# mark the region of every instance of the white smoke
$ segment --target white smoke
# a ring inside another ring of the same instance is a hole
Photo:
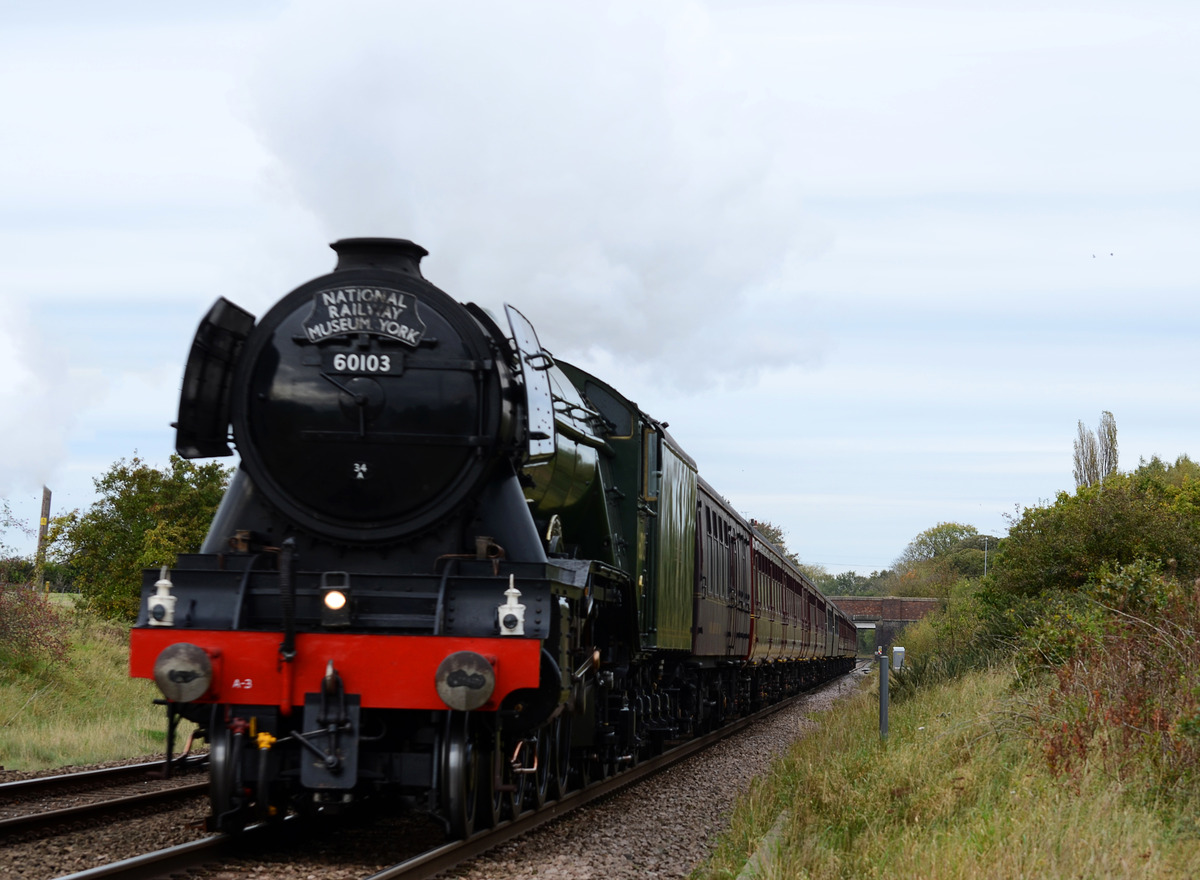
[[[252,83],[248,114],[303,203],[324,221],[330,236],[391,235],[415,239],[431,251],[425,274],[454,296],[495,307],[509,300],[551,334],[557,354],[576,357],[607,353],[664,369],[683,386],[747,377],[762,367],[811,360],[813,347],[802,320],[799,269],[805,257],[824,245],[824,236],[805,221],[788,150],[801,133],[778,105],[767,114],[744,90],[749,60],[730,51],[703,5],[681,1],[650,4],[624,1],[588,7],[564,3],[419,2],[403,3],[299,4],[277,24]]]
[[[6,321],[0,332],[0,409],[4,428],[0,429],[0,499],[16,491],[30,492],[39,487],[65,456],[65,435],[75,417],[78,385],[65,364],[64,354],[39,333],[19,303],[10,301],[5,308]]]

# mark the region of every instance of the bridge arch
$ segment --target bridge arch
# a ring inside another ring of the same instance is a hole
[[[909,624],[918,621],[936,609],[943,607],[945,600],[934,598],[859,596],[828,596],[830,601],[851,618],[857,629],[874,629],[876,646],[890,647],[898,633]]]

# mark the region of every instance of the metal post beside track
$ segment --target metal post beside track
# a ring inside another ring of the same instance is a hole
[[[879,692],[880,696],[880,738],[882,743],[886,743],[888,732],[888,706],[889,696],[888,692],[889,678],[889,661],[888,654],[882,650],[877,653],[880,666]]]

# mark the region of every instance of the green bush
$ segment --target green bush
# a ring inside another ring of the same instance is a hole
[[[35,565],[32,559],[15,555],[11,555],[0,558],[0,584],[27,584],[33,581],[35,573]]]
[[[1128,565],[1139,559],[1171,567],[1180,578],[1191,580],[1200,575],[1200,483],[1184,478],[1177,483],[1164,473],[1145,467],[1132,474],[1114,474],[1102,484],[1080,488],[1075,495],[1060,493],[1052,506],[1026,509],[1001,545],[994,571],[994,585],[999,591],[1017,596],[1034,596],[1050,590],[1082,591],[1103,568]]]
[[[143,569],[174,564],[177,554],[198,551],[225,489],[230,471],[214,461],[200,466],[173,455],[166,470],[152,468],[136,457],[115,463],[107,474],[93,481],[100,497],[87,512],[74,511],[53,521],[50,534],[52,558],[69,569],[70,577],[91,610],[109,619],[133,620],[137,614]]]

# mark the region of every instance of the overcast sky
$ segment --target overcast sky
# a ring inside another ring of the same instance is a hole
[[[1151,456],[1200,455],[1196,334],[1200,321],[1200,5],[1190,2],[707,2],[204,2],[0,2],[0,228],[0,493],[24,519],[36,521],[43,482],[53,489],[55,514],[92,503],[92,480],[122,456],[166,463],[184,358],[198,320],[218,295],[261,315],[282,294],[334,266],[327,242],[354,235],[409,237],[430,249],[424,274],[459,300],[519,306],[555,355],[592,369],[661,420],[741,513],[778,523],[804,561],[864,573],[889,566],[916,533],[947,519],[1003,535],[1007,514],[1073,488],[1071,450],[1078,419],[1094,427],[1104,409],[1115,413],[1123,469]],[[0,541],[29,549],[11,530]]]

